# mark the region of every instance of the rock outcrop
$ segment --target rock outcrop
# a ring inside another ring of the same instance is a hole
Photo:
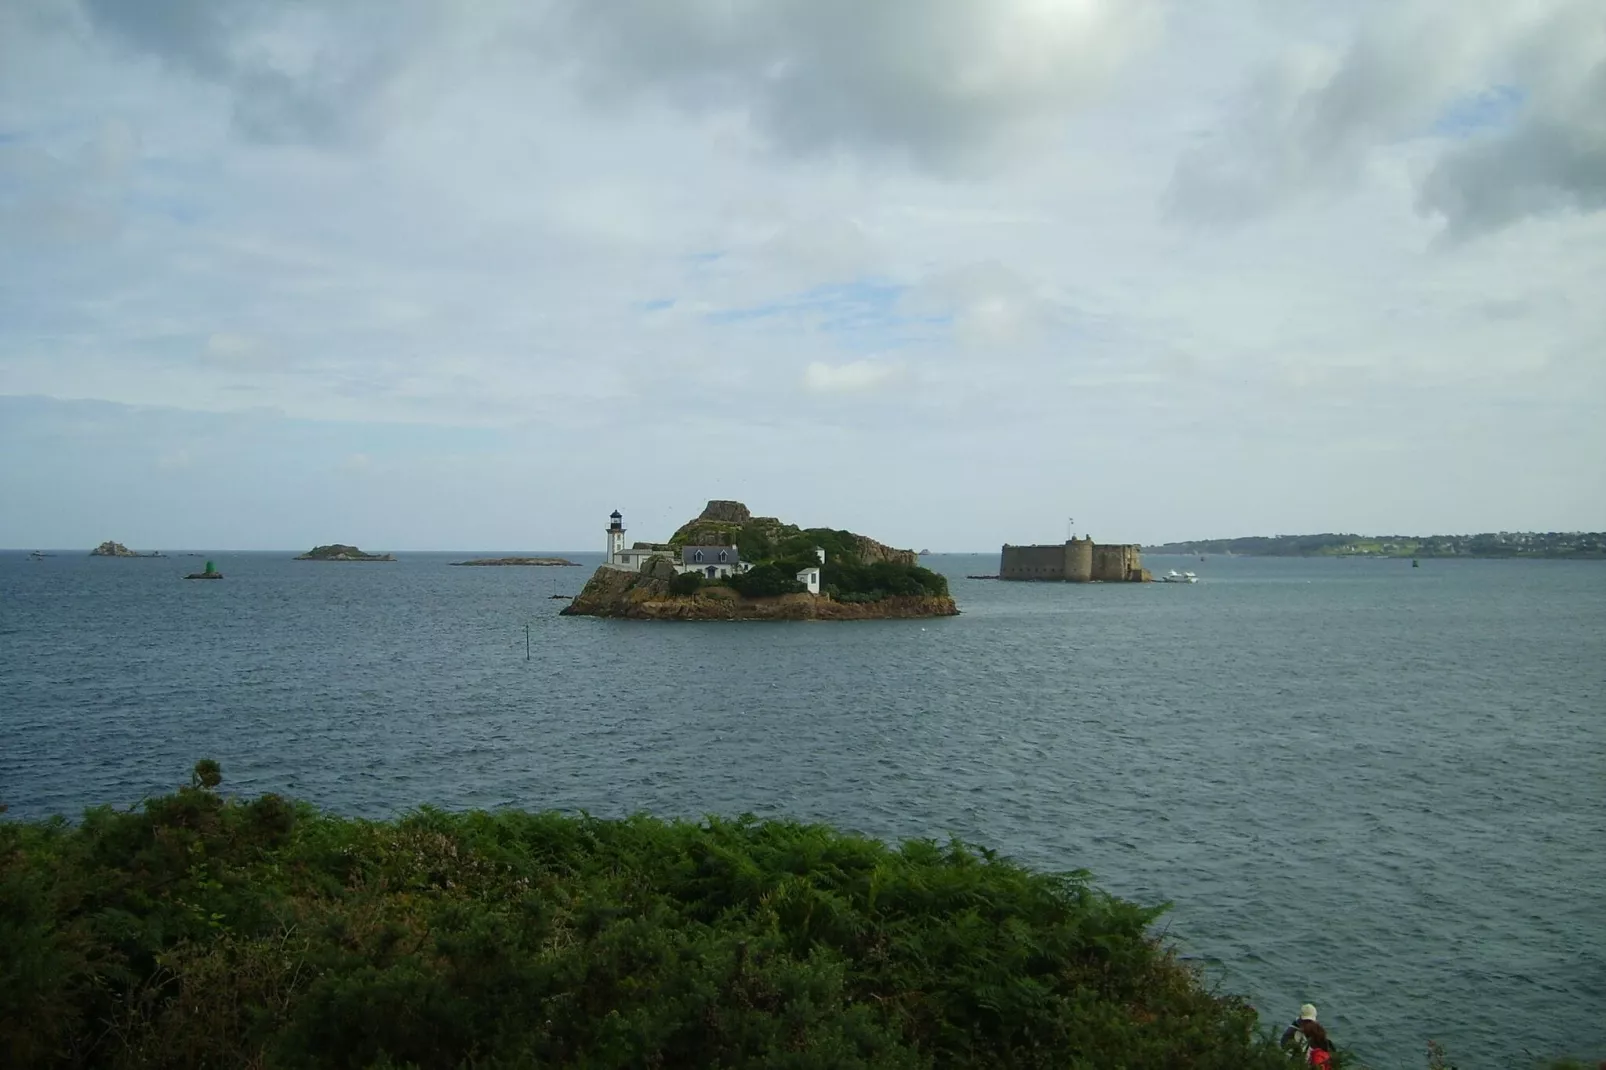
[[[848,620],[925,618],[957,615],[959,610],[950,596],[894,597],[867,603],[841,603],[823,595],[791,594],[770,598],[745,598],[726,587],[708,587],[692,595],[673,595],[668,585],[675,572],[668,562],[658,562],[646,575],[608,567],[599,568],[580,593],[560,614],[643,620]]]
[[[912,550],[902,550],[893,548],[868,537],[854,534],[852,544],[855,552],[864,563],[884,561],[907,565],[918,565],[918,554]]]
[[[396,560],[392,554],[368,554],[354,546],[343,544],[331,544],[324,546],[318,546],[304,554],[297,556],[294,560],[303,561],[345,561],[392,562]]]
[[[491,559],[477,559],[450,563],[455,566],[545,566],[549,567],[566,566],[573,566],[577,567],[579,563],[562,558],[546,557],[507,557]]]
[[[155,551],[144,554],[132,551],[122,544],[114,541],[106,541],[89,552],[91,556],[102,556],[127,558],[156,557],[163,556]]]

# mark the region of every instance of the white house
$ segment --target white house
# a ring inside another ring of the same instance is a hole
[[[797,581],[803,584],[810,594],[817,595],[821,594],[821,566],[811,566],[800,571],[796,575]],[[826,559],[826,554],[823,548],[816,547],[815,552],[822,567]]]
[[[683,546],[681,553],[681,560],[676,566],[678,573],[696,572],[708,579],[719,579],[748,571],[751,566],[741,561],[737,545]]]

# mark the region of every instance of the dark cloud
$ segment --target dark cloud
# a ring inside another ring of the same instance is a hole
[[[286,5],[248,0],[81,0],[82,10],[94,32],[231,92],[236,127],[243,136],[259,141],[334,144],[364,138],[376,132],[376,106],[405,68],[428,20],[425,7],[405,2],[379,6],[367,0],[340,3]]]
[[[1563,211],[1593,212],[1606,208],[1606,65],[1604,61],[1576,98],[1546,114],[1524,115],[1509,129],[1457,147],[1440,159],[1422,187],[1418,205],[1423,211],[1444,216],[1459,235],[1499,228],[1523,217]]]
[[[1285,51],[1254,76],[1219,132],[1181,154],[1166,200],[1174,219],[1235,223],[1318,193],[1342,192],[1357,183],[1373,154],[1422,142],[1437,154],[1418,192],[1419,210],[1443,218],[1454,235],[1467,235],[1559,210],[1596,211],[1606,206],[1606,27],[1597,0],[1553,0],[1537,4],[1467,5],[1439,0],[1413,0],[1357,25],[1353,39],[1342,50],[1298,48],[1284,41]]]
[[[919,162],[947,167],[972,165],[1043,122],[1063,115],[1127,58],[1159,17],[1149,0],[1098,0],[1056,5],[1014,0],[774,0],[765,3],[555,0],[547,27],[550,48],[589,95],[614,100],[658,93],[693,111],[743,111],[760,134],[781,150],[807,155],[837,150],[900,153]]]

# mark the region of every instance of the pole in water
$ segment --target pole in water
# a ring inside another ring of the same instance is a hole
[[[526,635],[526,661],[530,660],[530,627],[527,623],[525,627]]]

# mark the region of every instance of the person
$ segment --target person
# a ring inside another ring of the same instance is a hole
[[[1317,1021],[1317,1008],[1311,1003],[1301,1005],[1298,1018],[1284,1031],[1281,1041],[1285,1047],[1292,1047],[1305,1053],[1307,1063],[1312,1066],[1325,1067],[1331,1064],[1333,1047],[1324,1027]]]

